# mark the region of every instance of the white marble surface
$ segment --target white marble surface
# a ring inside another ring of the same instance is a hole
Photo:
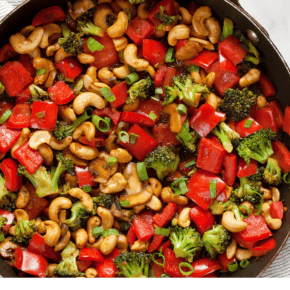
[[[257,20],[261,23],[268,32],[272,40],[276,45],[290,66],[290,54],[289,50],[290,40],[290,19],[289,15],[290,9],[290,0],[240,0],[241,5]],[[290,239],[281,252],[272,264],[264,274],[263,277],[290,277]],[[15,7],[23,2],[23,0],[0,0],[0,20]]]

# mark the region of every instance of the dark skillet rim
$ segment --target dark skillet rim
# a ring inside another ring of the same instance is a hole
[[[288,72],[289,78],[290,76],[290,69],[287,63],[282,55],[276,46],[273,42],[270,37],[265,31],[263,27],[250,15],[241,7],[234,3],[230,0],[224,0],[224,1],[235,9],[239,11],[245,17],[252,22],[252,23],[259,31],[266,38],[273,48],[286,68]],[[273,262],[277,257],[285,245],[287,241],[290,236],[290,230],[289,230],[283,242],[276,252],[276,253],[273,257],[264,268],[257,276],[257,278],[260,278]],[[0,25],[8,19],[8,18],[14,14],[14,12],[21,8],[29,2],[30,2],[30,0],[26,0],[15,8],[0,21]]]

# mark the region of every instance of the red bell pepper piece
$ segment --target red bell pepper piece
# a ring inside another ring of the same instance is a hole
[[[43,160],[42,156],[38,153],[38,151],[33,149],[29,147],[29,142],[27,141],[15,150],[14,153],[15,156],[20,163],[22,165],[26,167],[27,171],[31,174],[32,174],[40,167],[43,162]]]
[[[165,251],[164,255],[165,259],[165,263],[164,272],[170,276],[171,277],[186,277],[180,272],[179,268],[179,264],[186,261],[182,258],[176,258],[175,254],[174,253],[172,249],[167,248]],[[185,270],[186,272],[186,269]]]
[[[31,97],[31,93],[29,89],[29,85],[27,85],[21,92],[17,94],[16,99],[16,103],[27,103]]]
[[[57,103],[59,105],[63,105],[68,103],[74,99],[75,97],[74,92],[66,85],[64,81],[61,80],[61,81],[56,82],[53,86],[49,87],[48,91],[47,91],[49,94],[51,99]]]
[[[72,57],[69,57],[57,63],[56,62],[56,66],[60,72],[64,75],[65,78],[72,79],[76,78],[82,71],[83,69],[82,65],[76,60]]]
[[[28,246],[27,250],[30,252],[50,259],[56,261],[59,259],[60,255],[60,253],[55,251],[54,248],[49,246],[45,244],[44,239],[45,238],[37,233],[34,233],[34,234]]]
[[[223,179],[227,185],[232,186],[234,185],[236,177],[237,167],[237,154],[235,153],[226,153],[225,157],[224,158],[224,170]]]
[[[80,261],[77,261],[78,270],[81,272],[83,272],[93,264],[93,261],[89,261],[84,260]]]
[[[133,221],[134,230],[139,241],[147,241],[153,236],[154,232],[153,218],[153,214],[151,211],[147,211],[140,214],[135,215]]]
[[[161,276],[164,272],[164,268],[161,265],[157,264],[158,263],[163,264],[161,263],[163,263],[163,259],[156,259],[156,264],[153,260],[153,262],[151,262],[151,266],[153,271],[156,278],[161,278]]]
[[[287,135],[290,135],[290,106],[287,106],[285,110],[285,114],[283,127],[283,131],[289,134]]]
[[[114,125],[118,125],[120,119],[121,113],[122,112],[112,110],[112,109],[107,107],[101,110],[99,109],[95,109],[94,114],[102,118],[107,117],[109,117],[112,121]]]
[[[197,4],[194,2],[190,2],[187,6],[187,10],[189,11],[192,16],[199,7],[198,4]]]
[[[167,49],[165,45],[158,41],[149,39],[144,39],[143,42],[143,55],[145,59],[149,61],[152,66],[158,65],[159,66],[164,64],[165,62],[165,58],[167,53]]]
[[[10,97],[14,97],[23,90],[25,86],[33,82],[33,79],[30,74],[27,70],[20,62],[16,61],[10,61],[6,63],[0,68],[0,81],[4,85],[5,89],[9,95]]]
[[[35,15],[32,21],[32,26],[37,26],[54,22],[62,22],[66,21],[67,17],[66,14],[60,6],[52,6],[42,10]]]
[[[165,238],[165,236],[162,236],[155,234],[154,233],[152,241],[148,248],[148,252],[151,253],[155,251],[160,245],[161,247],[161,245]]]
[[[180,143],[177,139],[176,134],[171,131],[169,123],[163,123],[159,125],[158,125],[152,129],[152,133],[154,138],[158,143],[159,144],[163,146],[167,146],[171,145],[176,146],[180,145]]]
[[[138,18],[140,17],[135,17],[134,19],[128,27],[126,31],[127,36],[137,45],[141,44],[144,39],[150,38],[155,31],[155,27],[154,26],[150,21],[146,19],[145,20]]]
[[[33,66],[33,59],[29,57],[29,56],[25,54],[21,54],[19,57],[19,60],[18,60],[25,68],[30,74],[34,79],[36,71],[36,70]]]
[[[178,206],[174,203],[168,203],[168,204],[164,209],[162,213],[163,214],[156,213],[153,218],[154,224],[155,224],[160,227],[165,227],[171,220],[174,216],[177,210]]]
[[[262,108],[264,109],[260,109],[256,110],[255,119],[264,129],[268,129],[269,128],[274,132],[278,132],[278,127],[276,121],[276,116],[275,112],[273,108]]]
[[[79,140],[78,141],[83,144],[93,147],[102,147],[104,146],[105,137],[103,136],[99,137],[95,137],[92,141],[88,141],[86,137],[85,136],[81,136]],[[101,142],[101,146],[100,145],[99,143]],[[101,141],[100,139],[101,137]]]
[[[129,112],[125,111],[126,112],[122,112],[120,120],[131,124],[137,124],[141,126],[150,127],[151,127],[155,126],[155,122],[150,118],[141,114],[133,112]]]
[[[26,273],[43,278],[45,278],[46,277],[47,261],[45,258],[39,255],[30,252],[26,250],[22,250],[19,248],[17,248],[14,253],[15,255],[15,261],[14,266],[18,269]]]
[[[97,67],[97,69],[102,69],[100,68],[108,67],[114,64],[119,62],[118,52],[115,48],[113,41],[111,37],[110,38],[106,32],[103,37],[97,36],[91,36],[102,45],[105,47],[100,51],[96,51],[92,53],[89,49],[87,45],[87,42],[88,38],[84,39],[84,52],[92,55],[95,57],[95,61],[90,65]]]
[[[90,248],[82,248],[79,255],[79,260],[84,260],[100,262],[104,262],[104,258],[100,251],[98,249]]]
[[[158,143],[148,134],[136,124],[134,124],[127,133],[129,134],[132,133],[138,135],[135,144],[120,142],[120,146],[121,145],[137,158],[139,161],[143,161],[148,154],[158,146]]]
[[[19,190],[22,185],[23,177],[24,176],[19,176],[18,173],[17,168],[18,170],[18,165],[16,161],[15,160],[11,158],[6,158],[8,159],[4,159],[0,165],[0,170],[4,173],[5,179],[5,187],[10,191],[14,192]]]
[[[29,201],[27,205],[24,209],[28,215],[30,220],[35,219],[36,219],[43,210],[47,207],[49,203],[45,198],[41,198],[36,194],[36,190],[33,185],[27,182],[26,181],[25,185],[30,194]]]
[[[268,253],[274,249],[276,245],[276,240],[274,238],[270,238],[266,240],[261,242],[262,243],[252,249],[252,253],[253,257],[260,257],[267,254]]]
[[[160,12],[160,6],[164,7],[164,10],[166,14],[170,16],[174,16],[176,14],[176,10],[174,5],[174,1],[172,0],[162,0],[153,6],[149,11],[148,15],[148,19],[156,26],[157,26],[162,23],[155,17],[156,14]]]
[[[235,127],[235,131],[243,138],[252,134],[262,129],[262,126],[250,117],[247,118],[241,121],[237,122],[236,123]],[[252,123],[250,127],[251,128],[247,128],[246,129],[245,124],[247,120],[251,120],[252,122]]]
[[[247,164],[243,158],[239,158],[238,170],[237,175],[239,177],[245,177],[256,174],[257,173],[258,165],[257,161],[252,159],[251,159],[249,164]]]
[[[290,171],[290,153],[289,151],[284,144],[279,141],[275,141],[272,143],[272,147],[274,151],[273,159],[274,157],[278,162],[279,166],[284,173],[286,173]]]
[[[216,73],[215,74],[215,77],[214,86],[220,95],[221,97],[223,94],[226,89],[232,88],[238,84],[240,79],[239,75],[232,72],[221,70],[219,61],[217,61],[210,66],[207,72],[208,74],[212,72]]]
[[[124,104],[126,101],[129,95],[128,92],[128,86],[126,82],[127,81],[124,81],[114,86],[111,91],[114,95],[116,99],[115,101],[111,102],[110,103],[110,104],[112,108],[117,108]]]
[[[89,171],[89,169],[88,167],[84,168],[86,167],[75,166],[75,169],[78,180],[79,187],[88,186],[88,185],[93,186],[97,186],[97,183],[93,181],[94,177]]]
[[[187,159],[187,160],[180,163],[179,162],[178,168],[178,172],[182,174],[184,176],[188,176],[188,175],[192,169],[191,166],[186,168],[184,166],[189,162],[195,159],[193,158],[189,158],[191,159]]]
[[[156,124],[159,120],[161,116],[163,108],[162,103],[162,101],[158,101],[151,99],[147,99],[149,100],[140,101],[138,108],[136,112],[137,113],[147,116],[152,112],[157,116],[155,122]]]
[[[225,187],[225,183],[221,180],[221,178],[212,173],[205,171],[201,169],[198,169],[192,176],[189,180],[188,184],[187,185],[188,191],[186,194],[187,198],[188,197],[198,205],[205,210],[207,210],[215,198],[211,198],[210,195],[210,182],[211,180],[215,180],[217,181],[216,186],[216,196],[218,196]]]
[[[187,66],[194,65],[201,67],[205,69],[208,69],[211,65],[217,61],[218,61],[219,57],[218,53],[214,51],[210,51],[205,49],[203,51],[198,54],[199,55],[191,59],[183,61],[183,64]]]
[[[229,71],[235,73],[239,72],[238,71],[237,66],[235,66],[223,52],[221,49],[220,45],[219,48],[219,55],[220,69],[225,71]]]
[[[255,247],[258,243],[257,241],[253,242],[245,242],[242,237],[241,237],[235,233],[232,233],[232,236],[237,243],[244,248],[251,249]]]
[[[269,102],[266,107],[267,108],[273,108],[275,113],[276,125],[277,123],[278,129],[279,129],[283,127],[284,120],[284,116],[282,111],[280,107],[276,101],[274,101],[276,100]],[[285,113],[286,115],[286,110]]]
[[[3,46],[0,50],[0,63],[6,61],[10,58],[18,54],[14,51],[14,50],[10,44],[7,44]]]
[[[166,73],[167,67],[165,64],[163,65],[159,68],[158,69],[156,72],[154,79],[154,86],[157,87],[161,87]]]
[[[12,147],[16,142],[20,136],[22,131],[8,128],[6,124],[5,124],[1,126],[0,127],[0,153],[3,154],[7,153]]]
[[[11,128],[16,129],[20,129],[29,127],[30,123],[30,105],[26,103],[21,103],[23,104],[16,104],[13,109],[13,113],[12,114],[8,120],[7,125]]]
[[[110,278],[114,277],[117,272],[117,269],[113,261],[114,261],[115,258],[120,254],[118,250],[115,248],[112,252],[111,254],[105,256],[104,259],[105,259],[104,262],[94,262],[94,265],[96,269],[99,276],[103,278]]]
[[[241,62],[243,60],[247,53],[247,50],[242,47],[242,44],[240,40],[236,38],[232,35],[230,35],[223,41],[219,43],[219,47],[224,54],[230,59],[235,66]]]
[[[167,241],[161,245],[157,248],[157,251],[162,253],[164,255],[166,249],[171,247],[171,241],[169,240]]]
[[[194,207],[190,210],[189,215],[190,218],[195,224],[198,232],[202,235],[207,231],[211,229],[215,223],[215,219],[213,215],[210,210],[205,210],[198,206]]]
[[[198,155],[196,164],[197,166],[198,167],[216,174],[220,173],[223,165],[224,157],[226,153],[224,147],[220,144],[210,139],[205,138],[201,138],[201,140],[199,144]]]
[[[227,196],[226,188],[224,188],[221,192],[217,198],[218,201],[227,202],[228,199]]]
[[[240,237],[244,242],[256,242],[267,238],[271,236],[272,236],[272,234],[267,225],[265,221],[261,215],[254,215],[252,214],[247,218],[243,221],[247,223],[247,228],[244,230],[235,234]]]
[[[224,113],[219,112],[215,111],[213,107],[207,103],[205,103],[199,107],[195,113],[189,120],[189,126],[195,130],[201,137],[204,137],[208,135],[212,130],[222,119],[225,115]]]
[[[162,86],[163,92],[162,96],[165,96],[165,87],[168,86],[172,86],[172,80],[175,75],[176,75],[177,71],[176,69],[171,67],[167,67],[165,76],[163,82]]]
[[[218,257],[219,263],[220,263],[222,267],[222,271],[228,271],[228,264],[229,264],[236,261],[235,257],[234,257],[230,259],[228,259],[226,253],[224,253],[219,256]]]
[[[131,226],[127,234],[127,240],[129,244],[134,244],[134,243],[136,240],[136,236],[134,228],[134,226]]]
[[[36,129],[41,129],[45,130],[54,131],[56,124],[58,113],[58,106],[55,102],[43,101],[34,101],[32,106],[32,110],[30,123],[30,127]]]
[[[274,95],[275,95],[275,89],[268,77],[263,73],[261,73],[260,79],[259,83],[260,89],[265,97],[270,97]]]
[[[0,208],[0,215],[6,218],[7,220],[5,226],[3,228],[4,231],[8,231],[13,222],[13,221],[15,217],[16,216],[12,213],[8,211],[6,211]]]
[[[196,261],[191,264],[194,269],[194,272],[188,277],[201,277],[214,272],[221,269],[222,267],[217,259],[211,259],[207,257],[206,257]]]
[[[283,203],[281,202],[272,202],[270,206],[270,213],[271,217],[275,219],[279,219],[281,220],[283,219],[284,211]]]

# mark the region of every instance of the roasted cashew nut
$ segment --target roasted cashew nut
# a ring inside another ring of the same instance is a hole
[[[148,180],[151,187],[154,195],[158,197],[159,197],[160,194],[162,189],[162,185],[160,181],[158,179],[154,178],[150,177],[152,178],[148,178],[150,179]]]
[[[215,110],[217,110],[219,103],[221,99],[215,95],[215,94],[211,92],[206,99],[206,103],[210,104]]]
[[[68,149],[63,150],[62,152],[63,156],[67,157],[67,158],[71,159],[74,165],[86,167],[88,166],[88,160],[85,160],[80,158],[75,155],[67,148]]]
[[[66,53],[63,47],[62,47],[58,49],[55,54],[54,59],[55,63],[57,63],[69,57],[72,57],[73,55],[73,53]]]
[[[45,144],[49,144],[51,139],[51,134],[49,131],[43,130],[38,130],[40,131],[35,131],[31,136],[29,140],[29,147],[35,150],[37,150],[38,149],[40,145]]]
[[[46,144],[43,144],[39,146],[38,151],[38,152],[42,157],[46,166],[50,166],[52,164],[53,160],[53,152],[51,148]]]
[[[125,0],[115,0],[114,2],[124,11],[130,10],[132,17],[133,18],[136,14],[137,12],[135,6],[129,2]]]
[[[190,213],[191,208],[187,207],[185,208],[183,208],[179,215],[177,220],[177,224],[181,227],[185,228],[190,226],[191,220],[189,216],[189,211]]]
[[[101,226],[103,226],[104,230],[108,230],[108,229],[112,228],[112,227],[114,223],[114,217],[112,213],[107,209],[101,206],[100,205],[97,209],[97,213],[99,217],[100,217],[102,221]]]
[[[69,147],[71,152],[78,157],[85,160],[92,160],[96,158],[99,154],[99,152],[97,148],[96,147],[86,146],[81,144],[77,142],[72,142]]]
[[[89,171],[94,177],[93,181],[95,182],[104,183],[108,181],[111,175],[110,171],[110,167],[108,166],[106,161],[102,160],[103,159],[96,158],[89,163]]]
[[[9,234],[11,235],[15,235],[16,226],[17,226],[20,221],[25,220],[29,220],[29,217],[25,210],[21,209],[16,209],[14,212],[15,217],[16,221],[16,225],[9,228]]]
[[[257,105],[257,109],[259,109],[263,108],[267,105],[268,101],[267,100],[264,96],[260,95],[257,97],[256,103]]]
[[[216,44],[219,40],[221,35],[221,28],[219,23],[216,18],[212,17],[209,18],[205,20],[205,25],[209,33],[208,37],[210,41],[212,44]]]
[[[68,194],[81,200],[82,201],[82,205],[87,208],[90,213],[93,209],[93,202],[91,196],[87,193],[82,190],[83,189],[77,188],[73,188],[68,191]]]
[[[107,164],[107,162],[110,157],[110,156],[107,152],[103,151],[101,151],[98,157],[98,159],[100,159],[106,162]],[[110,166],[110,174],[111,176],[115,174],[117,172],[118,168],[118,162],[117,162],[112,166]]]
[[[100,69],[98,73],[98,77],[100,80],[100,81],[109,85],[111,84],[115,84],[116,82],[116,78],[113,73],[113,72],[110,71],[108,67],[103,67],[105,68]]]
[[[56,139],[54,135],[51,134],[51,138],[49,144],[48,144],[52,149],[60,151],[65,149],[66,148],[71,144],[72,140],[72,136],[69,136],[61,140]]]
[[[141,69],[143,70],[149,67],[149,63],[147,60],[143,59],[139,59],[137,56],[137,51],[138,49],[136,45],[132,44],[128,44],[126,48],[124,50],[124,59],[125,63],[126,63],[132,67],[137,69]]]
[[[33,51],[27,54],[31,59],[33,59],[37,57],[41,57],[41,51],[39,47],[36,47]]]
[[[275,187],[270,187],[270,188],[272,195],[272,201],[275,202],[279,202],[280,200],[280,191]]]
[[[54,264],[48,264],[47,268],[47,272],[46,277],[53,277],[54,275],[54,270],[57,266],[59,264],[52,263]]]
[[[245,206],[246,207],[249,209],[251,214],[254,212],[254,208],[255,209],[253,204],[247,201],[245,201],[241,203],[241,206]],[[242,207],[240,209],[240,210],[243,214],[247,214],[247,210]]]
[[[112,39],[114,44],[115,49],[119,52],[120,51],[126,48],[126,47],[128,43],[128,41],[126,37],[122,36],[121,37],[117,37]]]
[[[175,196],[171,188],[169,187],[164,187],[161,192],[161,199],[166,203],[175,203],[179,205],[186,205],[188,202],[188,198],[184,196]]]
[[[263,199],[266,200],[272,199],[272,194],[271,190],[263,187],[260,187],[260,189],[263,194]]]
[[[101,28],[105,33],[110,26],[112,25],[115,19],[115,15],[108,4],[104,3],[99,5],[98,5],[94,12],[93,21],[96,26]]]
[[[48,39],[49,39],[50,36],[57,33],[61,33],[62,32],[62,28],[58,25],[54,23],[50,23],[43,26],[44,32],[41,40],[39,44],[40,48],[44,49],[44,48],[48,47],[49,43]]]
[[[117,244],[118,236],[116,235],[109,235],[105,237],[101,245],[100,246],[100,251],[103,253],[101,254],[107,255],[111,253],[113,251]]]
[[[239,84],[242,88],[247,87],[259,81],[260,79],[261,73],[262,72],[257,69],[252,69],[249,71],[240,79]]]
[[[126,188],[127,182],[124,177],[121,173],[116,173],[105,183],[100,184],[100,188],[101,192],[108,194],[112,194],[115,193],[120,192]]]
[[[282,221],[279,219],[275,218],[275,219],[271,217],[270,212],[270,205],[266,203],[264,203],[262,207],[261,213],[265,221],[269,227],[269,228],[273,230],[277,230],[281,228],[282,224]]]
[[[113,150],[110,152],[110,156],[117,158],[117,161],[120,163],[129,163],[133,158],[133,157],[127,150],[122,148],[117,148],[119,149]]]
[[[41,40],[44,33],[44,29],[41,27],[37,27],[27,38],[20,33],[15,34],[10,37],[9,41],[12,47],[17,53],[22,54],[26,54],[30,53],[35,49],[37,48]]]
[[[85,277],[88,278],[95,278],[97,275],[97,270],[94,268],[87,268],[85,271]]]
[[[59,225],[56,222],[49,220],[45,221],[43,221],[39,226],[40,228],[44,228],[46,229],[46,233],[44,236],[44,243],[47,245],[52,247],[56,245],[59,240],[60,236],[60,229]]]
[[[89,244],[89,242],[86,246],[90,248],[100,249],[100,245],[101,245],[104,239],[101,235],[96,242],[93,244]]]
[[[180,7],[179,6],[178,11],[181,15],[182,17],[181,24],[188,25],[190,25],[192,22],[192,16],[189,11],[185,8],[184,7]]]
[[[77,187],[78,185],[78,180],[77,175],[71,175],[70,173],[66,173],[65,176],[65,181],[67,184],[68,182],[70,186],[73,187]]]
[[[128,19],[127,15],[124,11],[120,11],[122,12],[119,12],[116,22],[111,26],[107,29],[107,31],[108,35],[112,38],[115,38],[120,37],[124,35],[127,29],[129,20]]]
[[[46,56],[49,57],[53,56],[56,50],[57,52],[61,47],[57,41],[56,43],[47,47],[46,52]]]
[[[171,103],[163,108],[163,112],[166,114],[170,115],[170,130],[175,133],[180,133],[182,129],[182,119],[181,114],[177,112],[177,104],[175,103]]]
[[[193,41],[189,41],[183,46],[178,49],[175,54],[176,59],[180,60],[181,61],[187,60],[197,56],[199,52],[203,50],[203,47],[198,43]]]
[[[85,247],[88,241],[88,235],[85,229],[81,228],[77,230],[73,232],[72,231],[72,236],[75,240],[77,248],[79,248],[80,249]]]
[[[89,64],[94,62],[95,61],[95,57],[89,54],[82,53],[77,55],[77,59],[78,59],[80,63],[85,64]]]
[[[7,259],[12,260],[14,257],[14,252],[17,248],[24,249],[24,248],[17,244],[11,241],[12,237],[8,237],[4,242],[0,243],[0,255],[5,259]]]
[[[45,73],[40,75],[36,75],[34,79],[34,84],[44,84],[46,80],[48,77],[50,71],[49,67],[49,63],[48,63],[47,59],[42,58],[38,57],[37,57],[33,59],[33,66],[36,70],[40,69],[44,69],[45,71]]]
[[[78,114],[78,115],[83,113],[87,107],[92,106],[96,107],[98,109],[102,109],[106,106],[105,102],[102,97],[97,94],[89,92],[79,94],[74,100],[73,103],[73,109],[76,114]]]
[[[123,252],[126,252],[128,249],[129,244],[127,240],[127,236],[123,235],[124,234],[119,234],[117,241],[117,245],[116,246],[119,251],[120,249],[121,254]]]
[[[174,26],[170,31],[168,35],[168,44],[172,46],[174,46],[177,44],[177,40],[182,39],[188,39],[190,35],[190,31],[189,27],[183,24],[179,24],[179,25]]]
[[[22,29],[21,30],[20,32],[23,36],[28,37],[30,33],[31,33],[35,30],[35,26],[30,25],[28,26],[27,26]]]
[[[66,123],[70,124],[76,120],[76,116],[72,108],[66,105],[63,105],[58,107],[58,111],[59,115],[63,121],[64,120]]]
[[[73,5],[69,8],[68,12],[71,17],[75,20],[80,16],[83,14],[88,12],[88,10],[96,6],[92,0],[76,0]]]
[[[150,201],[146,203],[146,206],[151,209],[155,211],[159,211],[162,207],[162,203],[161,202],[158,198],[157,196],[153,195]]]
[[[233,239],[232,238],[231,242],[227,248],[226,253],[227,260],[228,259],[232,259],[235,255],[237,248],[237,242]]]
[[[133,244],[128,245],[130,246],[130,250],[133,252],[146,252],[149,246],[149,241],[145,241],[147,242],[137,240],[137,241],[133,242],[135,243]]]
[[[241,221],[236,220],[235,217],[234,213],[232,211],[228,211],[223,214],[221,224],[229,231],[235,233],[245,230],[247,227],[247,223],[244,223],[246,222],[239,220]]]
[[[136,69],[137,72],[143,71],[147,71],[152,79],[156,78],[155,77],[155,73],[156,74],[155,70],[153,66],[149,65],[146,69]]]
[[[122,65],[124,66],[114,68],[113,70],[113,74],[118,78],[121,79],[125,79],[125,77],[129,74],[130,74],[129,66],[126,64]]]
[[[72,203],[70,199],[63,197],[56,197],[51,203],[49,207],[48,212],[49,219],[57,223],[59,223],[59,214],[61,210],[65,209],[69,209],[72,207]]]
[[[238,247],[236,251],[235,256],[238,261],[247,260],[249,260],[252,256],[252,250],[250,249],[243,249]]]
[[[65,236],[60,238],[58,242],[54,247],[55,252],[56,251],[60,251],[64,249],[68,244],[70,242],[71,234],[69,230],[68,230]]]
[[[148,10],[149,6],[148,3],[142,3],[138,6],[137,13],[138,17],[143,20],[147,19],[148,14]]]
[[[105,146],[106,150],[110,152],[111,150],[119,148],[119,146],[117,144],[118,135],[116,134],[116,130],[113,130],[109,135],[105,141]]]
[[[95,236],[93,234],[93,228],[97,227],[101,225],[101,221],[99,217],[95,216],[91,216],[93,217],[90,217],[87,223],[88,242],[91,244],[94,244],[96,240]]]
[[[211,17],[212,13],[211,12],[211,8],[207,6],[201,6],[203,7],[199,7],[195,12],[192,19],[192,24],[194,28],[195,31],[200,35],[204,36],[208,36],[209,34],[209,32],[205,25],[205,20]]]
[[[16,208],[22,209],[26,207],[29,201],[30,195],[29,191],[28,190],[25,185],[22,185],[18,193],[18,196],[16,202]]]
[[[85,136],[88,141],[92,141],[94,139],[95,135],[95,128],[96,128],[92,122],[88,122],[88,121],[83,123],[78,127],[76,128],[72,135],[73,139],[78,140],[81,136],[85,135]]]
[[[50,71],[46,80],[44,84],[44,88],[48,89],[48,88],[52,86],[57,75],[57,71],[54,69]]]

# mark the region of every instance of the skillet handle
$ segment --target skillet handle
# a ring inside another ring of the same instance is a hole
[[[253,22],[255,22],[258,27],[265,33],[268,38],[270,38],[270,37],[268,33],[264,27],[255,19],[246,11],[245,10],[241,5],[239,1],[240,0],[228,0],[233,3],[241,9],[246,13],[247,13]]]

